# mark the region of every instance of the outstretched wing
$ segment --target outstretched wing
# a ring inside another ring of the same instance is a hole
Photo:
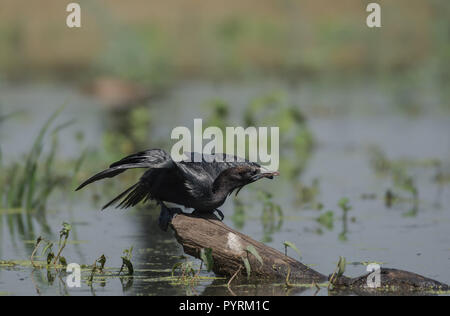
[[[80,190],[85,186],[96,181],[106,178],[110,178],[122,173],[128,169],[139,168],[170,168],[174,167],[174,163],[171,158],[164,150],[160,149],[149,149],[151,150],[142,151],[128,156],[110,165],[108,169],[102,171],[96,174],[81,184],[76,190]]]

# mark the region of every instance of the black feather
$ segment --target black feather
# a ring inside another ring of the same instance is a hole
[[[164,150],[158,149],[150,149],[152,150],[143,151],[126,157],[112,164],[111,164],[109,168],[96,174],[81,184],[76,190],[77,191],[89,184],[102,179],[115,177],[117,175],[122,173],[128,169],[141,168],[170,168],[174,164],[170,157]]]
[[[112,200],[102,207],[102,211],[103,210],[114,204],[124,197],[126,195],[131,191],[136,188],[139,184],[139,182],[138,182],[120,194]]]

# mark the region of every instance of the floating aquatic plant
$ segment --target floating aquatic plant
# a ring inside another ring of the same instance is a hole
[[[205,263],[208,273],[209,272],[211,271],[214,265],[214,261],[212,255],[212,249],[210,248],[202,248],[200,252],[200,257],[203,262],[204,263]]]
[[[333,211],[330,210],[322,214],[318,217],[316,219],[317,222],[323,226],[330,230],[332,230],[334,225],[334,215]]]
[[[134,269],[131,261],[132,257],[133,246],[132,245],[129,249],[125,249],[123,252],[123,254],[125,255],[121,256],[123,262],[119,272],[119,274],[122,272],[125,267],[126,267],[128,271],[128,275],[133,275],[134,271]]]
[[[283,221],[283,212],[281,206],[273,201],[273,196],[271,193],[264,191],[259,191],[258,193],[260,197],[262,203],[263,209],[261,216],[261,220],[263,225],[263,230],[264,234],[263,241],[268,242],[272,240],[272,234],[280,229],[282,225]]]
[[[299,249],[297,248],[295,244],[289,241],[284,241],[283,244],[285,248],[285,254],[287,257],[287,248],[290,248],[294,250],[298,254],[300,259],[301,259],[301,253]]]
[[[335,270],[330,278],[328,288],[329,288],[334,285],[338,278],[339,278],[344,274],[346,267],[346,261],[345,257],[340,256]]]

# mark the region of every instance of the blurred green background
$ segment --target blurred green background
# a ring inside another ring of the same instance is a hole
[[[444,0],[410,0],[382,1],[382,29],[369,29],[365,23],[367,14],[364,10],[370,1],[353,0],[331,1],[258,0],[238,1],[181,0],[167,1],[136,0],[128,2],[118,0],[98,1],[78,1],[82,11],[82,28],[73,30],[65,26],[66,6],[71,1],[47,0],[38,2],[2,0],[0,14],[0,70],[3,79],[29,79],[56,78],[84,80],[99,75],[111,75],[160,85],[181,78],[200,78],[217,79],[273,75],[282,76],[290,80],[298,80],[328,76],[340,79],[369,76],[381,80],[387,80],[396,76],[406,76],[410,85],[433,84],[448,85],[450,75],[448,59],[449,55],[450,4]]]

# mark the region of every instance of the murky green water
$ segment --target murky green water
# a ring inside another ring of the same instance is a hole
[[[300,249],[303,262],[324,274],[332,274],[339,256],[346,257],[348,264],[346,275],[355,276],[366,273],[364,262],[375,261],[384,266],[412,271],[448,284],[450,277],[450,200],[448,181],[435,181],[436,175],[448,176],[450,169],[450,116],[440,108],[440,100],[431,93],[414,99],[420,110],[420,115],[410,115],[403,105],[397,106],[403,99],[364,86],[354,90],[344,87],[329,91],[320,86],[293,86],[271,81],[262,83],[210,84],[199,82],[182,84],[164,96],[149,103],[150,122],[148,148],[168,141],[171,129],[176,126],[192,126],[193,118],[200,117],[206,119],[210,112],[207,106],[212,99],[222,98],[230,104],[229,123],[240,126],[243,109],[253,99],[270,91],[283,94],[288,101],[301,107],[308,118],[308,125],[316,142],[315,150],[308,156],[302,173],[292,180],[282,174],[278,179],[254,185],[238,196],[244,212],[230,198],[222,208],[227,225],[283,251],[283,240],[292,241]],[[128,184],[119,179],[105,181],[75,194],[68,190],[57,190],[52,195],[46,211],[29,214],[22,210],[0,210],[0,260],[29,260],[36,236],[43,235],[57,243],[61,222],[70,222],[73,228],[64,255],[68,262],[91,264],[101,255],[105,255],[113,276],[95,280],[91,286],[86,283],[89,271],[83,273],[84,281],[80,289],[65,286],[65,274],[18,264],[14,266],[0,265],[0,295],[108,295],[112,294],[139,295],[185,294],[230,295],[223,280],[210,280],[213,274],[202,272],[200,281],[193,286],[181,284],[171,277],[171,267],[182,260],[183,251],[170,232],[164,233],[156,225],[158,210],[154,207],[126,210],[109,209],[101,212],[100,207]],[[31,145],[37,132],[47,117],[65,101],[69,104],[60,116],[61,121],[76,118],[76,123],[61,132],[58,159],[63,160],[78,156],[84,148],[98,149],[104,146],[104,133],[110,131],[116,118],[105,111],[95,99],[83,95],[76,89],[64,86],[42,85],[0,87],[0,114],[23,110],[23,114],[0,124],[0,144],[5,164],[21,158]],[[393,174],[376,172],[372,165],[374,145],[391,161],[397,161],[414,181],[420,200],[416,203],[412,200],[410,191],[395,184]],[[260,295],[312,295],[317,290],[309,288],[285,290],[281,285],[263,285],[237,286],[232,289],[237,294]],[[268,221],[258,192],[262,189],[273,193],[272,202],[281,206],[283,216]],[[136,269],[133,278],[116,276],[121,265],[122,250],[134,246],[132,261]],[[389,188],[402,199],[389,207],[385,201],[385,193]],[[345,216],[337,204],[342,197],[348,197],[352,208]],[[101,169],[112,161],[88,161],[89,165]],[[328,295],[327,288],[322,288],[317,294]],[[80,142],[76,136],[82,130],[84,137]],[[441,161],[439,167],[429,161]],[[308,188],[301,191],[300,182]]]

